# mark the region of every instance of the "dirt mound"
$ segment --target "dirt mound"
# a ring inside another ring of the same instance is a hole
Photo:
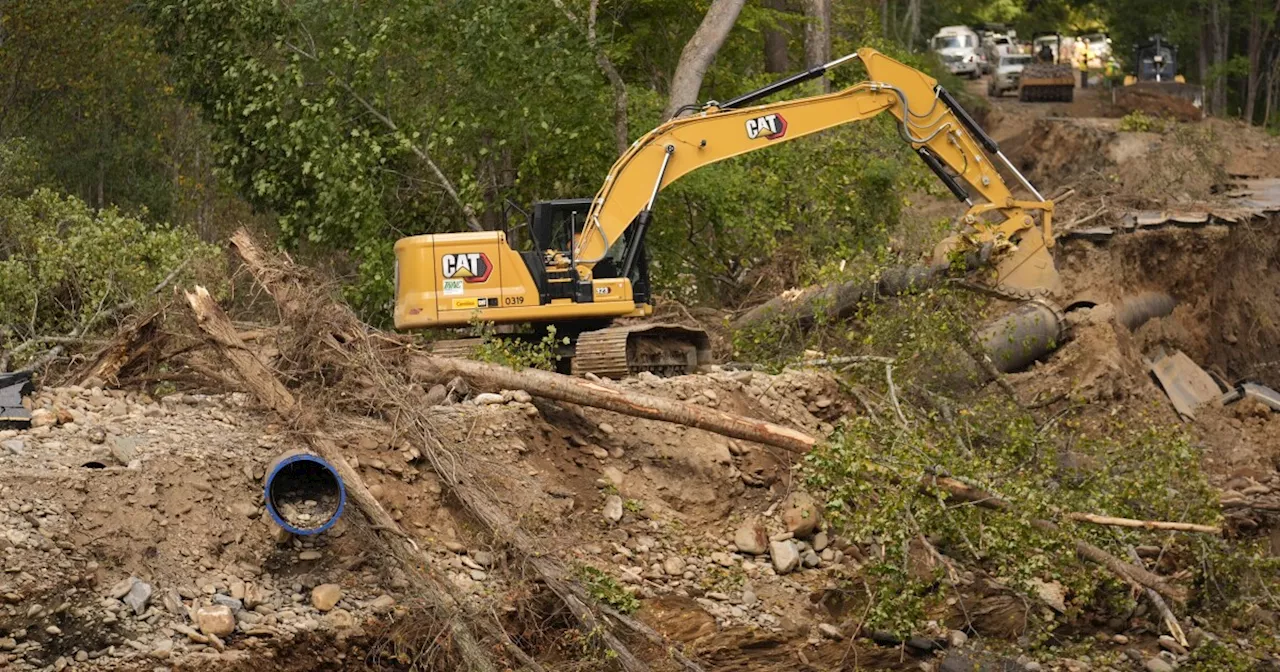
[[[1203,86],[1183,84],[1171,82],[1163,83],[1145,82],[1113,89],[1113,97],[1118,116],[1138,111],[1157,118],[1166,118],[1184,122],[1197,121],[1204,117],[1203,102]]]

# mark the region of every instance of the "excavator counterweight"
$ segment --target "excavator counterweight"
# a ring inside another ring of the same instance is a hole
[[[402,329],[463,326],[477,319],[502,324],[554,325],[578,347],[572,371],[617,377],[644,370],[665,374],[689,373],[710,360],[706,333],[676,325],[608,326],[613,319],[647,317],[653,313],[645,240],[661,190],[690,172],[723,160],[886,112],[896,119],[899,133],[957,198],[970,207],[961,220],[968,231],[938,247],[939,256],[966,245],[997,242],[1004,255],[997,268],[996,289],[1021,296],[1051,296],[1062,289],[1050,255],[1053,206],[1017,170],[985,132],[933,78],[872,49],[867,48],[720,104],[712,101],[691,114],[669,120],[641,137],[616,161],[594,198],[536,202],[526,225],[509,231],[424,235],[401,239],[396,245],[396,326]],[[829,94],[758,105],[748,105],[855,59],[866,67],[868,80]],[[1028,195],[1015,198],[1000,171],[1011,174]]]

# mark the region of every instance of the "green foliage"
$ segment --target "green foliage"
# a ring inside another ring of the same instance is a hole
[[[1120,119],[1119,128],[1122,132],[1153,132],[1162,133],[1166,130],[1168,122],[1161,118],[1148,115],[1140,110],[1134,110]]]
[[[114,209],[95,211],[75,197],[61,195],[46,189],[38,189],[28,198],[0,198],[0,323],[10,326],[8,347],[35,337],[61,335],[92,321],[98,313],[128,301],[148,302],[150,290],[184,262],[199,262],[219,256],[217,248],[197,242],[189,230],[149,224]]]
[[[872,594],[868,617],[873,626],[907,634],[948,597],[941,566],[929,569],[919,540],[923,534],[944,554],[965,564],[977,564],[995,577],[1032,595],[1031,581],[1058,581],[1067,589],[1069,613],[1114,607],[1112,580],[1105,572],[1079,562],[1069,538],[1086,540],[1123,557],[1125,545],[1141,543],[1143,533],[1074,525],[1053,533],[1029,526],[1032,519],[1058,519],[1063,512],[1083,511],[1135,518],[1213,522],[1219,517],[1215,497],[1199,468],[1200,453],[1189,435],[1146,414],[1095,419],[1086,431],[1071,410],[1044,423],[1001,396],[974,394],[977,369],[966,354],[970,322],[980,309],[975,302],[948,292],[932,291],[864,309],[854,333],[826,336],[845,351],[893,356],[896,395],[908,421],[904,427],[886,400],[881,418],[864,415],[847,420],[827,443],[807,457],[803,472],[809,486],[826,497],[826,516],[838,533],[874,548],[865,579]],[[996,512],[948,501],[944,492],[920,481],[928,473],[948,475],[1013,502],[1012,512]],[[866,362],[849,370],[848,384],[861,386],[872,397],[888,394],[884,363]],[[1188,542],[1176,538],[1168,542],[1174,549]]]
[[[561,345],[568,345],[570,341],[569,337],[557,338],[555,325],[549,325],[540,340],[535,341],[516,336],[506,336],[496,333],[493,323],[481,321],[477,318],[472,320],[470,327],[471,335],[482,339],[472,353],[472,358],[482,361],[499,364],[518,370],[530,368],[554,371],[560,358],[559,351]]]
[[[625,589],[614,579],[603,571],[587,565],[578,565],[574,572],[576,579],[581,582],[589,595],[598,601],[609,606],[623,614],[632,614],[640,608],[640,600]]]

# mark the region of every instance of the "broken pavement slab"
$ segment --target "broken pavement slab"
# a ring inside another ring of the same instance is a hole
[[[30,426],[32,418],[30,411],[23,405],[23,397],[31,393],[34,389],[31,380],[32,376],[31,372],[18,372],[14,373],[0,373],[0,428],[25,429]]]
[[[1222,398],[1222,392],[1211,376],[1181,351],[1175,351],[1171,354],[1160,354],[1147,364],[1160,383],[1178,413],[1187,420],[1193,420],[1196,409],[1205,404],[1217,402]]]

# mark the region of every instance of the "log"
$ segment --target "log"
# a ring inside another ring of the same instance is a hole
[[[746,329],[772,322],[792,323],[802,330],[815,326],[819,319],[842,320],[852,316],[863,303],[882,297],[901,295],[938,284],[957,269],[945,261],[927,265],[902,266],[885,269],[874,279],[862,279],[806,289],[798,295],[782,294],[750,310],[735,320],[731,325],[734,330]],[[987,245],[965,256],[963,267],[971,272],[991,264],[991,246]]]
[[[456,377],[462,377],[474,388],[492,390],[521,389],[539,397],[612,411],[641,418],[664,421],[705,430],[732,438],[752,441],[798,453],[806,453],[816,445],[816,439],[802,432],[775,424],[688,403],[623,390],[601,382],[533,369],[518,371],[502,366],[481,362],[415,353],[409,360],[409,374],[417,382],[445,383]]]
[[[357,471],[351,467],[335,444],[324,437],[312,421],[305,417],[292,394],[264,364],[240,340],[234,327],[204,287],[197,286],[194,291],[184,294],[201,330],[232,365],[247,388],[266,406],[307,432],[306,441],[311,448],[334,467],[345,484],[353,502],[377,532],[398,537],[384,540],[409,577],[421,577],[417,583],[427,603],[450,631],[459,654],[470,669],[485,672],[496,672],[497,668],[458,612],[458,600],[430,570],[430,556],[407,542],[409,537],[373,496]]]
[[[1189,643],[1175,615],[1160,594],[1149,588],[1145,588],[1144,592],[1160,614],[1171,636],[1184,648],[1189,648]],[[1134,564],[1142,565],[1142,560],[1133,546],[1128,546],[1127,551]]]
[[[1221,527],[1190,523],[1152,520],[1143,520],[1074,512],[1067,514],[1067,518],[1076,521],[1108,526],[1114,526],[1155,530],[1167,530],[1200,533],[1220,536],[1222,531]]]

